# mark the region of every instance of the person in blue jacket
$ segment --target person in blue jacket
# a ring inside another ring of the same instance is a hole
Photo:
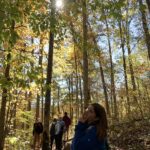
[[[71,150],[107,150],[107,127],[108,129],[107,123],[107,119],[105,109],[101,105],[97,103],[90,104],[82,116],[79,120],[78,124],[76,125],[74,138],[73,139],[71,147]]]

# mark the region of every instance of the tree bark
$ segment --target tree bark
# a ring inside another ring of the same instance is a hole
[[[144,32],[145,40],[148,52],[148,57],[150,61],[150,35],[147,22],[145,14],[145,11],[143,7],[143,3],[142,0],[139,0],[139,7],[141,14],[143,28]]]
[[[109,57],[111,68],[111,93],[113,100],[114,106],[113,111],[114,109],[114,117],[117,118],[118,118],[118,111],[117,104],[116,95],[116,91],[114,77],[114,67],[112,57],[112,52],[110,40],[110,37],[108,24],[106,15],[104,13],[106,26],[107,32],[107,38],[109,50]]]
[[[37,94],[36,107],[36,120],[39,118],[40,114],[40,96],[41,95]]]
[[[78,86],[78,79],[79,81],[78,76],[78,68],[77,57],[77,53],[75,45],[74,46],[74,54],[75,68],[75,80],[76,84],[75,82],[76,92],[76,108],[77,118],[79,118],[79,102],[78,95],[79,91]]]
[[[53,0],[51,0],[51,22],[49,38],[49,43],[48,60],[47,73],[46,84],[46,88],[45,103],[44,120],[44,125],[43,140],[43,144],[42,149],[45,150],[49,150],[49,126],[50,112],[51,96],[51,87],[52,73],[53,59],[53,55],[54,39],[54,35],[53,31],[55,27],[55,1]]]
[[[81,106],[80,104],[81,109],[81,113],[82,115],[84,110],[83,109],[83,98],[82,94],[83,96],[82,91],[82,82],[81,84],[82,80],[82,77],[80,75],[79,80],[79,84],[80,96],[81,97],[80,102]]]
[[[127,74],[126,67],[127,69],[126,64],[126,59],[124,45],[125,40],[123,34],[121,20],[118,22],[119,24],[120,37],[121,43],[122,53],[123,61],[124,75],[125,85],[126,93],[127,103],[128,107],[127,105],[127,112],[129,117],[131,113],[130,110],[131,110],[130,107],[130,102],[128,88],[128,83]]]
[[[44,81],[43,77],[43,42],[42,44],[43,40],[43,36],[41,36],[40,43],[41,46],[40,47],[39,54],[40,52],[39,61],[39,65],[41,76],[41,85],[40,86],[41,94],[40,98],[41,96],[41,110],[40,108],[41,112],[41,121],[44,122],[44,98],[43,100],[44,94],[43,87]]]
[[[150,14],[150,0],[146,0],[146,1],[149,11]]]
[[[127,10],[126,15],[127,15],[126,18],[126,30],[125,28],[126,36],[126,40],[128,53],[129,65],[130,72],[131,78],[132,87],[133,91],[133,98],[136,103],[138,108],[139,108],[140,113],[141,111],[141,116],[143,119],[143,113],[138,101],[136,94],[136,89],[137,89],[135,81],[134,72],[133,68],[133,64],[131,56],[130,41],[129,25],[128,23],[128,4],[126,10]]]
[[[103,68],[101,60],[101,53],[98,47],[95,37],[94,36],[92,37],[96,50],[98,50],[98,54],[99,60],[98,58],[99,63],[101,76],[102,82],[104,93],[105,99],[105,103],[106,111],[109,117],[111,116],[110,111],[109,105],[108,98],[107,90],[105,81]],[[88,23],[91,33],[93,32],[89,22]]]
[[[60,114],[61,113],[60,108],[60,87],[58,85],[58,90],[57,99],[57,103],[58,113]]]
[[[106,85],[104,75],[102,64],[100,54],[99,52],[99,60],[100,70],[102,82],[103,88],[105,99],[105,105],[107,114],[110,118],[110,110],[109,106],[108,97]]]
[[[8,87],[5,86],[2,90],[2,100],[1,104],[0,119],[0,150],[3,150],[4,149],[5,137],[5,121],[6,117],[5,119],[6,111],[6,107],[8,96]],[[10,62],[11,56],[10,52],[7,56],[7,63],[5,71],[5,78],[8,83],[10,79]]]
[[[83,86],[84,102],[84,107],[87,107],[89,103],[90,99],[89,87],[88,76],[88,59],[87,44],[87,30],[88,32],[87,27],[87,11],[86,4],[86,0],[82,0],[82,9],[83,25]]]

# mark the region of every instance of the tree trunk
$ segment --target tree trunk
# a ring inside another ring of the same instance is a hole
[[[81,84],[82,80],[82,77],[80,75],[79,79],[79,83],[80,95],[81,98],[80,101],[81,106],[80,104],[81,112],[80,110],[81,114],[83,114],[83,110],[84,112],[83,107],[83,98],[82,94],[83,96],[82,91],[82,82]]]
[[[148,57],[150,61],[150,36],[147,22],[145,14],[145,11],[143,7],[143,3],[142,0],[139,0],[139,7],[141,14],[143,27],[145,38],[145,40],[148,52]]]
[[[114,106],[113,111],[114,109],[114,116],[117,120],[118,116],[118,111],[117,104],[116,95],[116,91],[114,77],[114,69],[112,57],[112,53],[110,39],[109,29],[107,19],[105,14],[104,13],[106,26],[107,32],[107,38],[109,49],[109,57],[111,68],[111,93],[113,100]]]
[[[49,126],[50,112],[51,96],[51,84],[52,74],[53,58],[53,53],[54,39],[54,35],[53,31],[55,27],[55,1],[53,0],[51,0],[51,23],[52,21],[50,28],[51,32],[50,30],[49,39],[49,43],[48,60],[47,72],[46,87],[45,103],[44,120],[44,125],[43,140],[43,144],[42,149],[44,150],[48,150],[49,148]]]
[[[126,67],[127,69],[126,64],[126,59],[124,45],[125,40],[123,34],[121,22],[121,21],[120,19],[119,24],[120,35],[121,43],[122,52],[123,62],[124,75],[125,85],[126,92],[127,102],[127,106],[128,104],[127,109],[128,116],[130,116],[131,112],[130,111],[130,102],[128,88],[128,83],[127,74]]]
[[[78,86],[78,79],[79,81],[78,76],[78,68],[77,57],[77,53],[75,45],[74,46],[74,54],[75,68],[75,80],[76,84],[75,82],[76,92],[76,107],[77,105],[76,110],[77,114],[77,118],[79,118],[79,102],[78,95],[79,91]]]
[[[41,97],[40,95],[41,99],[41,110],[40,108],[41,112],[41,120],[43,123],[44,117],[44,98],[43,100],[44,95],[43,86],[44,82],[43,77],[43,44],[42,41],[43,43],[43,38],[41,35],[40,44],[41,45],[42,45],[40,48],[39,53],[40,53],[39,60],[39,65],[41,76],[41,84],[40,89],[41,87]]]
[[[101,59],[100,52],[99,55],[99,60],[100,70],[102,82],[104,92],[105,100],[105,105],[107,114],[110,118],[110,111],[109,107],[108,98],[107,90],[105,81],[103,69]]]
[[[37,95],[36,108],[36,120],[39,118],[40,114],[40,95],[38,93]]]
[[[70,116],[72,116],[71,109],[72,105],[71,94],[71,82],[70,75],[67,80],[68,89],[69,95],[68,96],[69,102]],[[71,119],[72,119],[72,118],[71,117]]]
[[[25,97],[26,95],[26,100],[28,101],[26,110],[29,111],[31,111],[31,104],[32,92],[30,90],[29,95],[27,91],[26,94]],[[30,127],[30,125],[28,124],[26,124],[26,129],[29,129]],[[28,117],[27,118],[28,120]],[[27,134],[27,136],[28,136],[28,135]]]
[[[2,90],[2,97],[0,116],[0,150],[3,150],[4,149],[5,135],[5,121],[6,117],[5,119],[6,111],[6,107],[8,96],[8,90],[7,88],[9,87],[4,87]],[[8,83],[10,79],[10,62],[11,56],[10,52],[7,56],[7,63],[5,71],[5,78]]]
[[[146,1],[149,11],[150,14],[150,0],[146,0]]]
[[[75,66],[76,70],[75,68],[76,72],[76,86],[77,92],[76,93],[77,105],[79,102],[78,95],[80,90],[80,94],[81,100],[80,98],[81,102],[80,100],[81,107],[78,107],[82,109],[81,110],[79,113],[81,112],[82,115],[83,111],[83,96],[82,92],[81,79],[82,81],[81,77],[79,77],[77,73],[78,73],[78,67],[77,69],[78,65],[77,56],[77,50],[76,52],[74,47],[75,61]],[[72,33],[73,36],[74,46],[78,45],[77,46],[80,50],[81,48],[76,39],[76,34],[74,29],[73,24],[74,23],[70,22],[70,29]],[[79,88],[78,86],[79,83]]]
[[[3,86],[2,93],[1,107],[0,114],[0,150],[3,150],[4,149],[5,137],[5,121],[6,107],[8,96],[8,88],[6,85],[4,88]],[[10,65],[11,55],[11,51],[9,51],[9,53],[7,55],[7,60],[6,60],[7,62],[4,74],[4,76],[7,82],[9,82],[10,78]],[[14,31],[15,23],[14,19],[13,21],[12,19],[11,30]],[[9,49],[8,47],[5,49]],[[10,44],[9,42],[8,44]]]
[[[41,86],[41,121],[44,122],[44,97],[43,99],[44,96],[44,92],[42,84]],[[43,83],[43,82],[42,81],[42,83]]]
[[[141,113],[141,117],[143,118],[143,113],[139,104],[138,100],[136,96],[136,88],[137,90],[136,86],[134,74],[133,65],[131,56],[130,41],[129,25],[128,23],[128,4],[126,10],[127,10],[127,14],[125,15],[127,15],[126,20],[126,31],[125,29],[126,35],[126,40],[128,53],[129,65],[130,72],[131,78],[132,87],[133,91],[133,98],[137,105],[137,106],[139,109]]]
[[[73,85],[74,87],[73,82],[73,75],[71,75],[70,78],[70,83],[71,97],[71,117],[72,119],[74,115],[73,111],[74,111],[73,103],[74,99],[74,95],[73,91],[74,93]]]
[[[13,126],[14,130],[16,130],[16,118],[17,106],[17,102],[15,102],[14,106],[15,104],[14,108],[14,112],[13,117],[14,117]]]
[[[102,82],[104,92],[105,100],[105,105],[108,116],[110,117],[110,110],[109,106],[108,97],[106,85],[104,75],[102,64],[101,59],[101,53],[98,47],[95,37],[93,35],[93,38],[92,36],[93,40],[96,50],[98,50],[98,55],[99,59],[98,59],[100,67],[100,70]],[[88,23],[91,33],[93,32],[89,22]]]
[[[58,113],[60,114],[61,113],[60,108],[60,87],[58,85],[58,92],[57,99],[57,103]]]
[[[89,103],[90,99],[89,87],[88,76],[88,59],[87,44],[87,11],[86,4],[86,0],[82,0],[82,9],[83,25],[83,86],[84,102],[84,107],[87,107]]]

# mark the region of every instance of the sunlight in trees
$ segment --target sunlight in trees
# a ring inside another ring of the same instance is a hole
[[[63,6],[63,0],[56,0],[56,8],[62,8]]]

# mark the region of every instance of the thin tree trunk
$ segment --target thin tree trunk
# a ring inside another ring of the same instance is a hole
[[[136,88],[137,90],[136,86],[134,74],[133,65],[131,56],[130,41],[129,25],[128,22],[128,4],[126,10],[127,10],[127,14],[125,15],[127,15],[126,20],[126,40],[128,53],[129,65],[130,72],[131,78],[132,87],[133,91],[133,98],[137,105],[137,106],[139,109],[141,113],[141,117],[143,118],[143,113],[138,101],[137,97],[136,96]]]
[[[110,118],[110,111],[109,107],[108,98],[107,90],[105,81],[103,69],[101,60],[100,53],[99,54],[99,60],[100,70],[102,82],[104,93],[105,99],[105,103],[107,114]]]
[[[69,96],[68,94],[69,100],[69,106],[70,112],[70,116],[72,116],[72,115],[71,111],[72,113],[71,109],[72,105],[71,94],[71,82],[70,75],[67,80],[68,88]],[[72,120],[72,117],[71,118]]]
[[[70,82],[71,96],[71,118],[73,118],[74,112],[73,114],[74,109],[73,104],[74,99],[74,95],[73,91],[74,93],[73,84],[73,75],[71,75],[70,78]]]
[[[14,111],[13,116],[14,120],[13,121],[13,126],[15,132],[16,126],[16,114],[17,110],[18,96],[17,97],[18,93],[17,89],[15,89],[14,92],[15,97],[14,98],[15,101],[14,106]]]
[[[15,105],[14,108],[14,112],[13,117],[14,119],[13,124],[14,132],[16,129],[16,118],[17,106],[17,100],[14,105]]]
[[[8,87],[4,87],[2,90],[2,98],[1,103],[0,118],[0,150],[3,150],[4,149],[5,137],[5,121],[6,117],[5,119],[6,115],[5,117],[6,111],[6,107],[8,96]],[[7,82],[9,82],[10,78],[10,66],[11,54],[9,50],[9,53],[7,55],[7,62],[4,74],[4,76]],[[14,30],[15,25],[15,21],[13,19],[12,21],[11,30]],[[9,42],[8,44],[10,44]]]
[[[42,45],[41,47],[40,45],[40,47],[39,54],[40,52],[39,61],[39,65],[41,76],[41,97],[40,95],[41,99],[41,110],[39,106],[39,108],[41,111],[41,120],[43,123],[44,115],[44,111],[43,113],[44,109],[44,102],[43,95],[44,97],[43,90],[43,83],[44,85],[43,76],[43,43],[42,44],[43,40],[43,38],[41,35],[40,44],[41,45]]]
[[[127,74],[126,67],[127,69],[126,64],[126,59],[124,45],[125,40],[123,34],[122,28],[121,21],[119,21],[119,27],[120,33],[121,45],[122,51],[123,63],[124,73],[125,87],[126,91],[127,105],[128,105],[127,108],[128,115],[130,115],[131,114],[130,109],[130,102],[128,88],[128,83]]]
[[[87,11],[86,4],[86,0],[82,0],[82,9],[83,25],[83,86],[84,102],[84,107],[87,107],[89,103],[90,99],[89,87],[88,76],[88,59],[87,44],[87,30],[88,32],[87,27]]]
[[[26,110],[29,111],[31,111],[31,102],[32,92],[30,90],[29,95],[27,91],[26,94],[25,97],[26,95],[26,100],[28,101]],[[26,124],[26,129],[29,129],[30,127],[30,125],[28,124]],[[27,119],[29,119],[28,116]],[[27,135],[28,137],[28,134]]]
[[[44,121],[44,92],[42,84],[41,86],[41,119],[43,123]],[[43,83],[43,82],[42,81],[42,83]]]
[[[0,119],[0,150],[3,150],[4,149],[5,137],[5,121],[6,117],[5,119],[6,111],[6,107],[8,96],[8,91],[7,87],[4,87],[2,91],[2,97],[1,104]],[[7,56],[7,63],[5,71],[5,78],[8,82],[10,78],[10,62],[11,56],[10,52]]]
[[[44,127],[43,140],[43,144],[42,149],[45,150],[49,150],[49,126],[50,112],[51,96],[51,85],[52,75],[53,59],[53,53],[54,39],[54,35],[53,31],[55,27],[55,1],[53,0],[51,0],[51,23],[52,21],[50,29],[51,30],[49,36],[49,44],[48,59],[47,74],[46,85],[47,89],[46,87],[45,103],[44,120]]]
[[[111,92],[113,99],[114,106],[113,111],[114,109],[114,114],[115,116],[113,117],[118,118],[118,111],[117,104],[116,95],[116,91],[114,77],[114,67],[112,57],[112,53],[110,39],[109,29],[107,19],[105,14],[104,17],[105,15],[105,20],[107,32],[107,38],[109,49],[109,57],[111,68]]]
[[[57,103],[58,113],[60,114],[61,113],[60,108],[60,87],[58,85],[58,90],[57,99]]]
[[[11,110],[13,106],[13,103],[11,103],[12,98],[11,97],[10,93],[8,94],[9,96],[8,95],[9,99],[7,101],[8,105],[7,103],[7,109],[5,119],[6,120],[5,123],[5,134],[6,136],[9,132],[9,129],[10,123],[12,116]]]
[[[36,108],[36,121],[39,117],[40,113],[40,95],[38,93],[37,95]]]
[[[100,54],[99,49],[95,38],[93,35],[92,39],[93,37],[93,41],[95,46],[98,51],[98,55],[99,59],[98,62],[99,60],[100,70],[101,76],[104,93],[105,99],[105,105],[108,116],[110,117],[110,110],[109,106],[108,97],[106,85],[104,75],[102,64],[101,59],[101,52]],[[89,22],[88,23],[88,24],[90,28],[91,34],[93,32]]]
[[[82,91],[82,82],[81,84],[82,77],[80,75],[79,79],[79,83],[80,95],[80,99],[81,97],[80,102],[81,106],[80,104],[81,108],[81,114],[83,114],[83,98],[82,94],[83,96]]]
[[[139,7],[141,14],[143,27],[145,38],[145,40],[148,52],[148,57],[150,61],[150,35],[147,22],[145,14],[145,10],[144,9],[142,0],[139,0]]]
[[[77,56],[76,52],[77,54],[77,52],[78,51],[74,52],[75,54],[75,66],[76,70],[75,68],[76,72],[76,87],[77,91],[76,94],[76,98],[78,102],[76,103],[79,103],[78,96],[77,95],[79,94],[79,90],[80,90],[80,97],[81,97],[80,101],[81,107],[80,106],[81,110],[80,112],[83,113],[83,96],[82,92],[81,79],[82,81],[81,77],[80,80],[77,74],[78,73],[77,66],[78,68]],[[76,34],[74,29],[73,24],[74,23],[70,22],[70,27],[73,37],[74,44],[76,47],[76,44],[78,48],[81,49],[81,48],[76,39]],[[77,85],[79,84],[79,89],[78,86]],[[74,49],[75,51],[75,48]]]
[[[146,0],[146,1],[149,11],[150,14],[150,0]]]
[[[54,114],[56,113],[54,113],[55,107],[55,100],[53,98],[52,105],[52,113],[51,117],[54,118]]]
[[[75,80],[76,84],[75,83],[76,89],[76,107],[77,105],[76,110],[77,114],[77,118],[79,118],[79,102],[78,95],[79,91],[78,86],[78,79],[79,81],[78,76],[78,70],[77,57],[77,52],[74,44],[74,54],[75,68],[75,78],[76,76]]]

